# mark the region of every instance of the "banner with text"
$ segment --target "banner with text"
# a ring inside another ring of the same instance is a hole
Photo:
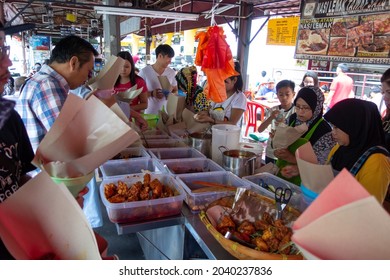
[[[390,1],[328,1],[320,0],[312,1],[304,1],[302,5],[302,17],[300,22],[297,41],[295,59],[311,59],[357,63],[390,64],[390,14],[383,11],[390,11]],[[335,16],[328,17],[328,15],[343,15],[339,17]],[[355,3],[355,5],[347,3]]]

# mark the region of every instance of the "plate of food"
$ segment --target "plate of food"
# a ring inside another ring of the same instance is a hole
[[[325,55],[327,53],[329,36],[329,29],[317,29],[315,30],[301,30],[298,37],[297,53]]]

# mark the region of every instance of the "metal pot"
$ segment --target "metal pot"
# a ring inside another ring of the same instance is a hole
[[[189,145],[194,148],[201,152],[203,154],[208,158],[211,158],[211,146],[212,136],[211,134],[207,134],[200,132],[194,132],[196,133],[191,133],[189,136]]]
[[[236,175],[240,177],[252,175],[254,174],[257,155],[255,153],[243,150],[229,150],[224,146],[220,146],[219,149],[222,154],[222,167],[226,170],[230,171]],[[225,151],[221,150],[225,148]]]

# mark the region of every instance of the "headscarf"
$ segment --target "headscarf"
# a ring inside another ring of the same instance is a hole
[[[374,146],[381,146],[385,147],[385,143],[384,132],[379,112],[375,103],[358,99],[345,99],[335,104],[324,116],[327,121],[349,135],[350,142],[348,146],[340,146],[333,156],[331,162],[333,168],[339,171],[344,168],[351,169],[354,164],[365,151]]]
[[[323,93],[319,87],[312,86],[308,86],[300,89],[294,101],[295,106],[298,98],[302,98],[310,107],[313,113],[312,117],[308,121],[304,122],[308,125],[308,131],[301,137],[305,137],[316,124],[322,119],[323,115],[323,111],[324,97]],[[322,121],[317,127],[312,135],[309,140],[313,147],[315,153],[320,164],[324,164],[326,162],[327,156],[334,145],[336,144],[331,134],[331,129],[330,125],[326,121]],[[291,126],[297,126],[303,123],[305,123],[297,119],[297,114],[295,113],[288,119],[288,124]]]
[[[210,100],[209,102],[203,92],[203,88],[197,85],[197,70],[195,66],[191,66],[189,67],[185,67],[178,71],[176,75],[176,79],[178,84],[179,89],[186,93],[186,105],[194,108],[195,112],[196,113],[200,111],[207,110],[210,105]]]

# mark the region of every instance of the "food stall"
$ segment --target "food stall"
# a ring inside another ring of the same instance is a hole
[[[142,143],[136,143],[99,167],[103,178],[100,188],[101,199],[107,210],[109,219],[115,224],[118,235],[136,233],[146,259],[238,259],[226,249],[227,245],[221,244],[210,230],[209,220],[205,217],[205,212],[210,204],[225,197],[234,195],[239,188],[247,189],[261,194],[272,200],[275,196],[271,191],[260,188],[270,185],[274,187],[280,186],[293,189],[293,197],[290,201],[290,206],[302,210],[304,201],[299,188],[280,179],[270,174],[255,175],[239,177],[208,158],[198,150],[191,146],[187,137],[170,136],[159,130],[152,129],[143,133]],[[166,185],[172,186],[178,192],[176,196],[153,200],[119,203],[112,203],[107,199],[105,186],[110,184],[119,185],[119,181],[124,182],[129,186],[137,182],[145,182],[145,174],[150,174],[152,182],[156,178]],[[150,143],[154,143],[153,148],[146,148]],[[203,192],[206,187],[210,191]],[[195,186],[202,183],[206,185]],[[275,209],[275,204],[270,207]]]

